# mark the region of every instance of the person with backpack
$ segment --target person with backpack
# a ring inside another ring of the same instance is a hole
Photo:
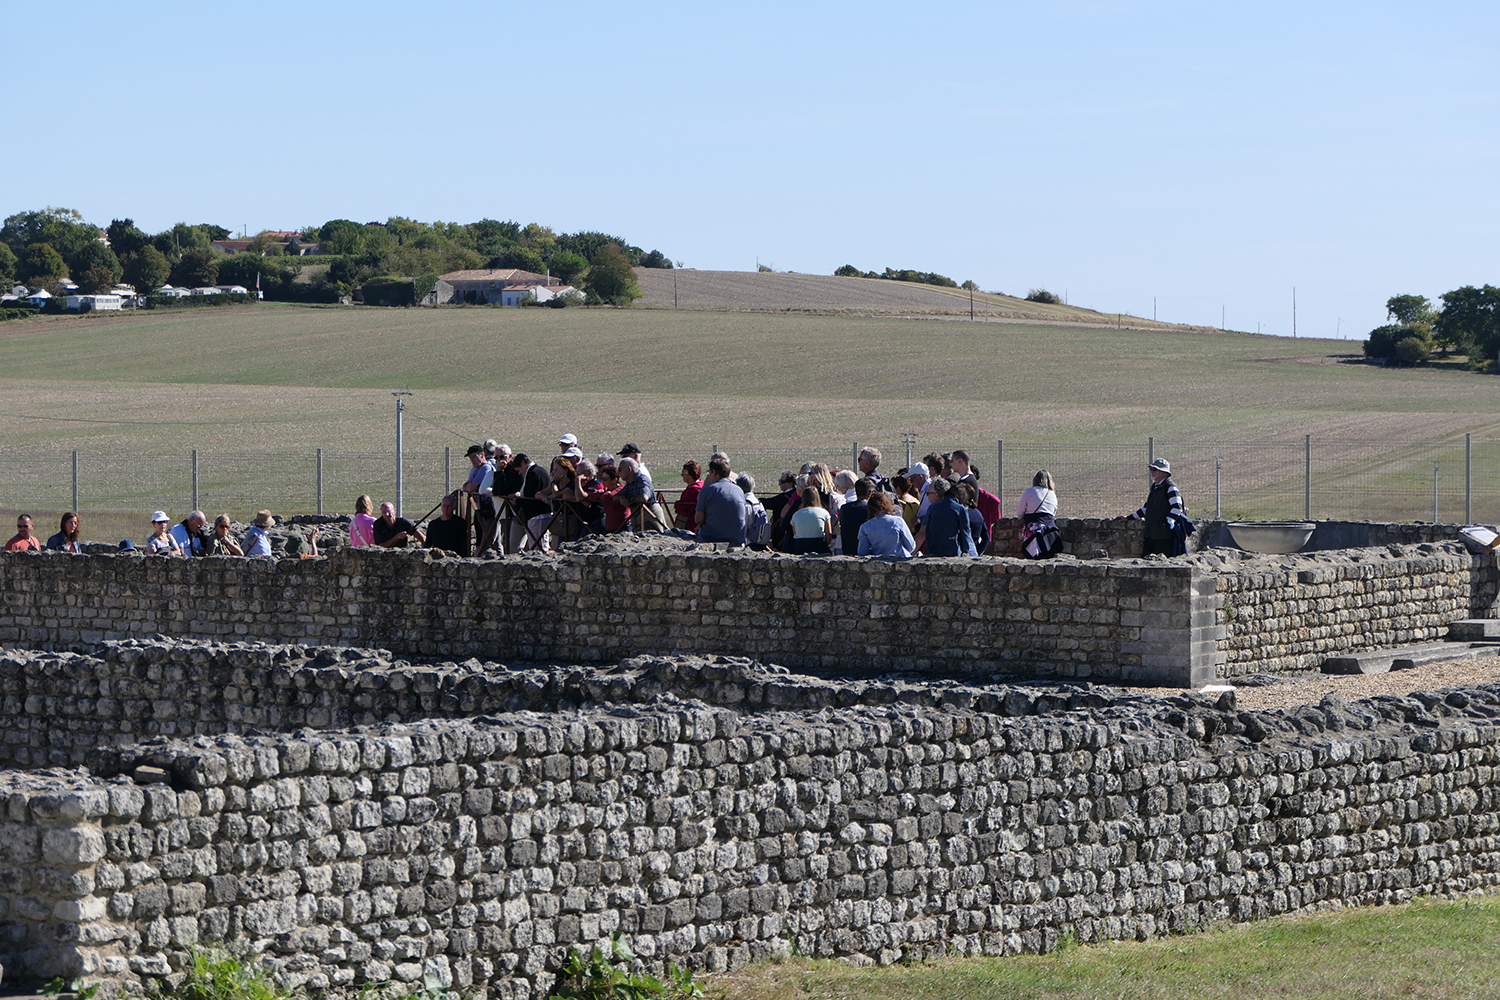
[[[1193,527],[1187,517],[1187,509],[1178,486],[1171,477],[1170,463],[1166,459],[1156,458],[1149,463],[1148,470],[1152,483],[1146,502],[1135,512],[1116,520],[1142,519],[1145,523],[1142,557],[1154,554],[1169,556],[1181,555],[1186,552],[1185,535],[1192,532]],[[1175,530],[1178,522],[1185,522],[1184,530]]]
[[[772,526],[770,516],[766,508],[755,494],[755,479],[748,473],[738,473],[735,478],[735,483],[744,493],[747,510],[747,524],[746,541],[749,546],[759,551],[765,549],[771,544]]]

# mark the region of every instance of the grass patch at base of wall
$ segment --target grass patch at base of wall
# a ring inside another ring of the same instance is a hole
[[[1107,1000],[1146,998],[1153,1000],[1263,1000],[1270,997],[1309,1000],[1375,1000],[1382,997],[1451,1000],[1500,996],[1500,898],[1424,902],[1400,906],[1355,909],[1241,925],[1198,935],[1096,945],[1066,946],[1055,953],[1004,958],[951,958],[879,968],[852,968],[841,962],[794,958],[778,963],[760,963],[711,979],[707,996],[727,1000],[810,1000],[814,998],[873,1000],[972,998],[979,1000]]]

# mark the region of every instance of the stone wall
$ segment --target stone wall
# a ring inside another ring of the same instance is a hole
[[[86,765],[99,747],[128,746],[163,738],[376,725],[411,720],[469,717],[519,711],[562,712],[600,704],[652,704],[664,697],[689,699],[751,711],[795,708],[812,711],[898,703],[935,708],[951,705],[1014,716],[1104,704],[1088,683],[1040,696],[1012,686],[996,690],[895,679],[821,680],[742,658],[640,656],[600,670],[582,667],[513,667],[493,662],[425,663],[394,659],[388,651],[264,644],[223,644],[157,640],[125,640],[106,642],[96,655],[13,650],[0,655],[0,767],[27,769]]]
[[[620,930],[648,962],[672,956],[707,970],[788,951],[880,963],[953,953],[1001,955],[1050,949],[1064,934],[1086,941],[1149,937],[1288,912],[1482,890],[1500,883],[1500,688],[1482,688],[1345,706],[1333,699],[1278,716],[1236,712],[1229,701],[1187,696],[1014,717],[967,705],[856,705],[836,711],[736,711],[694,703],[617,706],[332,731],[163,741],[99,751],[85,773],[6,774],[0,781],[0,959],[13,979],[79,975],[138,987],[180,965],[189,947],[233,940],[258,952],[273,972],[312,987],[423,979],[519,998],[543,997],[568,949]]]
[[[430,553],[358,549],[309,560],[179,559],[116,556],[0,555],[0,643],[65,647],[149,634],[385,647],[403,656],[604,662],[639,653],[699,650],[756,657],[796,667],[882,672],[900,669],[969,676],[1014,673],[1185,686],[1213,675],[1211,662],[1191,659],[1189,630],[1195,568],[1182,562],[960,559],[897,561],[853,557],[801,558],[767,554],[606,554],[520,557],[485,561],[442,558]]]
[[[1175,560],[1084,560],[800,558],[765,554],[572,554],[482,561],[365,549],[309,560],[181,559],[17,553],[0,554],[0,643],[82,649],[112,638],[152,635],[379,647],[409,657],[582,662],[605,662],[640,653],[709,651],[849,674],[909,671],[943,677],[1003,674],[1196,687],[1219,677],[1317,667],[1322,658],[1364,648],[1440,638],[1449,620],[1493,616],[1497,581],[1494,555],[1472,556],[1457,542],[1274,557],[1218,549]]]
[[[1354,651],[1442,640],[1451,621],[1493,616],[1497,574],[1493,556],[1475,557],[1455,543],[1338,551],[1333,553],[1224,562],[1215,576],[1217,601],[1215,630],[1223,658],[1218,675],[1226,679],[1257,673],[1317,669],[1326,658]],[[1201,563],[1217,562],[1214,556],[1199,556]]]

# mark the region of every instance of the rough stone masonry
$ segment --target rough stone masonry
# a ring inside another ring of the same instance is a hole
[[[542,997],[568,950],[620,929],[649,962],[670,956],[708,970],[792,950],[871,964],[952,952],[998,955],[1049,949],[1065,934],[1085,941],[1145,937],[1303,910],[1493,888],[1500,870],[1500,688],[1486,687],[1265,713],[1237,712],[1231,696],[1139,697],[1084,683],[1048,685],[820,681],[733,657],[641,657],[609,667],[508,668],[496,663],[395,663],[387,652],[150,640],[113,644],[99,656],[16,653],[5,658],[7,729],[16,677],[54,673],[72,687],[55,702],[37,704],[28,752],[39,765],[49,744],[71,755],[80,719],[97,728],[101,744],[82,769],[16,768],[0,776],[0,960],[11,979],[77,975],[135,991],[182,966],[192,948],[235,941],[287,981],[315,988],[437,979],[504,997]],[[190,674],[226,680],[223,717],[189,716],[175,696],[132,708],[137,736],[112,743],[97,704],[122,680],[191,685]],[[277,729],[270,715],[252,727],[243,713],[281,711],[295,725],[298,711],[327,711],[328,728]]]
[[[1449,621],[1490,615],[1497,588],[1493,554],[1472,555],[1458,542],[1441,542],[1269,558],[1221,549],[1181,559],[942,559],[798,558],[774,554],[585,552],[484,561],[448,558],[429,552],[348,549],[317,559],[184,559],[115,555],[0,554],[0,643],[59,649],[148,634],[387,648],[403,656],[605,663],[641,653],[703,651],[755,657],[803,669],[928,671],[936,676],[1018,675],[1188,687],[1242,674],[1314,668],[1323,658],[1365,648],[1442,638]]]

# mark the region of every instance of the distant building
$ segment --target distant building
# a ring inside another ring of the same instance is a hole
[[[518,269],[478,269],[452,272],[439,276],[431,300],[439,304],[517,304],[504,301],[505,291],[520,288],[530,291],[536,288],[550,288],[561,284],[559,279]]]
[[[544,303],[558,297],[570,294],[582,298],[582,293],[569,285],[538,285],[533,284],[515,286],[501,290],[500,306],[513,306],[520,305],[530,296],[532,301]]]
[[[67,295],[65,308],[70,311],[119,311],[122,307],[122,299],[120,295],[104,294],[96,295]]]

